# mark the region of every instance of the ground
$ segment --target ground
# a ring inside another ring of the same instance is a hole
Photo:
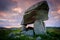
[[[42,34],[38,35],[35,35],[32,37],[27,36],[23,34],[20,34],[21,30],[20,32],[20,29],[13,29],[15,30],[7,29],[0,29],[0,40],[36,40],[36,37],[39,37],[40,35],[41,39],[42,40],[60,40],[60,27],[48,27],[46,28],[47,34],[41,35]]]

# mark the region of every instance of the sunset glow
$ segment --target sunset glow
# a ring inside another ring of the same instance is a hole
[[[21,27],[21,22],[23,18],[24,12],[30,7],[40,1],[43,1],[41,0],[0,0],[0,27],[12,28],[13,27]],[[45,26],[58,26],[56,27],[60,26],[60,0],[46,0],[48,3],[50,9],[49,10],[49,16],[48,14],[49,18],[49,19],[45,21]],[[28,26],[30,26],[29,24]],[[31,26],[33,26],[32,24]]]
[[[22,11],[22,9],[20,8],[14,8],[11,10],[17,13],[21,13]]]

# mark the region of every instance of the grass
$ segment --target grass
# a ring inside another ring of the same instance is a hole
[[[46,28],[47,34],[43,34],[42,36],[42,34],[38,35],[35,35],[32,37],[27,36],[23,34],[18,34],[16,33],[21,32],[20,29],[12,30],[7,30],[9,29],[4,30],[0,30],[0,40],[36,40],[36,37],[40,36],[41,38],[41,40],[60,40],[60,29],[58,28]],[[14,37],[13,34],[11,37],[7,36],[11,33],[14,33]]]

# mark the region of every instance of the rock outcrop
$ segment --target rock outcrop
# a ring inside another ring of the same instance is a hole
[[[40,2],[39,2],[28,9],[27,9],[23,18],[22,24],[24,28],[23,30],[26,30],[26,26],[29,24],[32,24],[33,22],[34,26],[34,30],[35,34],[38,34],[36,35],[40,34],[44,34],[46,32],[45,27],[45,25],[43,21],[48,20],[48,16],[49,8],[48,3],[46,1],[42,1]]]

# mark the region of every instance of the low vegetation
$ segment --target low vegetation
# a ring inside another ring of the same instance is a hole
[[[7,29],[3,29],[5,30],[1,29],[0,32],[0,40],[36,40],[36,37],[39,37],[40,35],[41,39],[42,40],[60,40],[60,29],[58,28],[46,28],[47,30],[47,34],[41,35],[43,34],[37,35],[32,36],[34,37],[30,37],[23,34],[20,34],[21,30],[20,32],[20,29],[13,30]]]

